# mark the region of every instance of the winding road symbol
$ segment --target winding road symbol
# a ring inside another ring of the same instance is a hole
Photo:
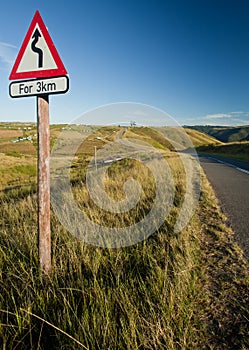
[[[43,20],[38,10],[36,11],[25,37],[9,77],[10,80],[16,80],[34,78],[52,78],[67,75],[67,71],[56,49],[51,37]]]
[[[32,51],[38,54],[38,68],[42,68],[43,66],[43,53],[42,49],[41,49],[35,46],[38,42],[41,35],[37,27],[32,37],[33,40],[31,46]]]

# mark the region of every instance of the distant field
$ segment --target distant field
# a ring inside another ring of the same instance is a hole
[[[0,190],[20,187],[24,187],[28,190],[34,187],[36,183],[37,167],[37,129],[35,123],[0,123],[0,174],[1,172]],[[61,130],[62,126],[51,126],[51,144]]]
[[[0,171],[1,177],[0,186],[0,190],[16,186],[25,185],[36,182],[36,159],[33,157],[17,156],[6,155],[0,152]]]
[[[16,123],[0,123],[0,153],[4,153],[6,155],[13,155],[17,157],[24,155],[29,155],[33,156],[36,154],[37,132],[34,124]],[[25,139],[30,136],[30,140]]]
[[[4,158],[4,164],[9,163],[9,172],[2,168],[2,175],[1,188],[13,186],[19,182],[24,183],[28,181],[35,182],[35,178],[37,157],[37,131],[35,123],[0,123],[0,152],[2,163]],[[51,125],[50,129],[51,137],[51,149],[61,132],[68,133],[76,131],[84,139],[84,143],[79,148],[76,155],[75,166],[72,170],[72,178],[77,179],[78,175],[78,169],[82,169],[82,164],[86,164],[94,155],[94,150],[102,148],[103,146],[116,139],[118,132],[122,129],[119,127],[111,126],[103,128],[86,126],[68,125]],[[123,136],[128,140],[130,139],[141,145],[144,143],[164,152],[169,152],[173,149],[182,150],[189,147],[189,140],[175,128],[164,127],[158,128],[135,127],[131,128],[126,128]],[[208,135],[202,133],[196,130],[186,128],[185,131],[190,138],[194,146],[201,151],[213,152],[228,155],[242,159],[248,160],[248,149],[246,143],[241,146],[238,144],[231,145],[227,147],[223,146],[221,142]],[[30,140],[22,139],[30,136]],[[21,163],[22,169],[18,168],[20,164]]]
[[[0,129],[0,138],[1,142],[6,141],[8,141],[12,139],[19,139],[17,138],[23,136],[23,131],[21,130],[15,129],[17,130]]]

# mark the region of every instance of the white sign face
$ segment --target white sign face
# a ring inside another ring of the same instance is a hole
[[[69,88],[69,80],[67,76],[57,77],[40,79],[21,81],[16,81],[11,83],[9,87],[9,92],[10,96],[14,98],[21,97],[26,97],[40,95],[51,94],[66,93]]]
[[[37,24],[31,36],[25,51],[24,52],[21,60],[17,69],[17,73],[29,72],[29,71],[57,69],[58,68],[47,44],[45,40],[41,30]]]

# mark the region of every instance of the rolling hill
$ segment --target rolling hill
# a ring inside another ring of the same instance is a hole
[[[211,136],[222,142],[232,142],[249,141],[249,126],[228,127],[220,126],[211,126],[207,125],[203,126],[201,125],[198,125],[194,126],[186,126],[186,128],[199,131],[206,134]]]
[[[197,147],[205,145],[215,144],[216,145],[222,144],[223,143],[214,137],[200,131],[191,129],[192,128],[185,128],[185,130],[193,143],[194,146]]]

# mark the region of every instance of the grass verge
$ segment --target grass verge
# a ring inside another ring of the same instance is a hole
[[[249,161],[249,142],[235,142],[237,143],[232,143],[220,145],[212,145],[204,146],[197,148],[198,152],[212,154],[219,156],[222,156],[236,159],[245,161]]]

